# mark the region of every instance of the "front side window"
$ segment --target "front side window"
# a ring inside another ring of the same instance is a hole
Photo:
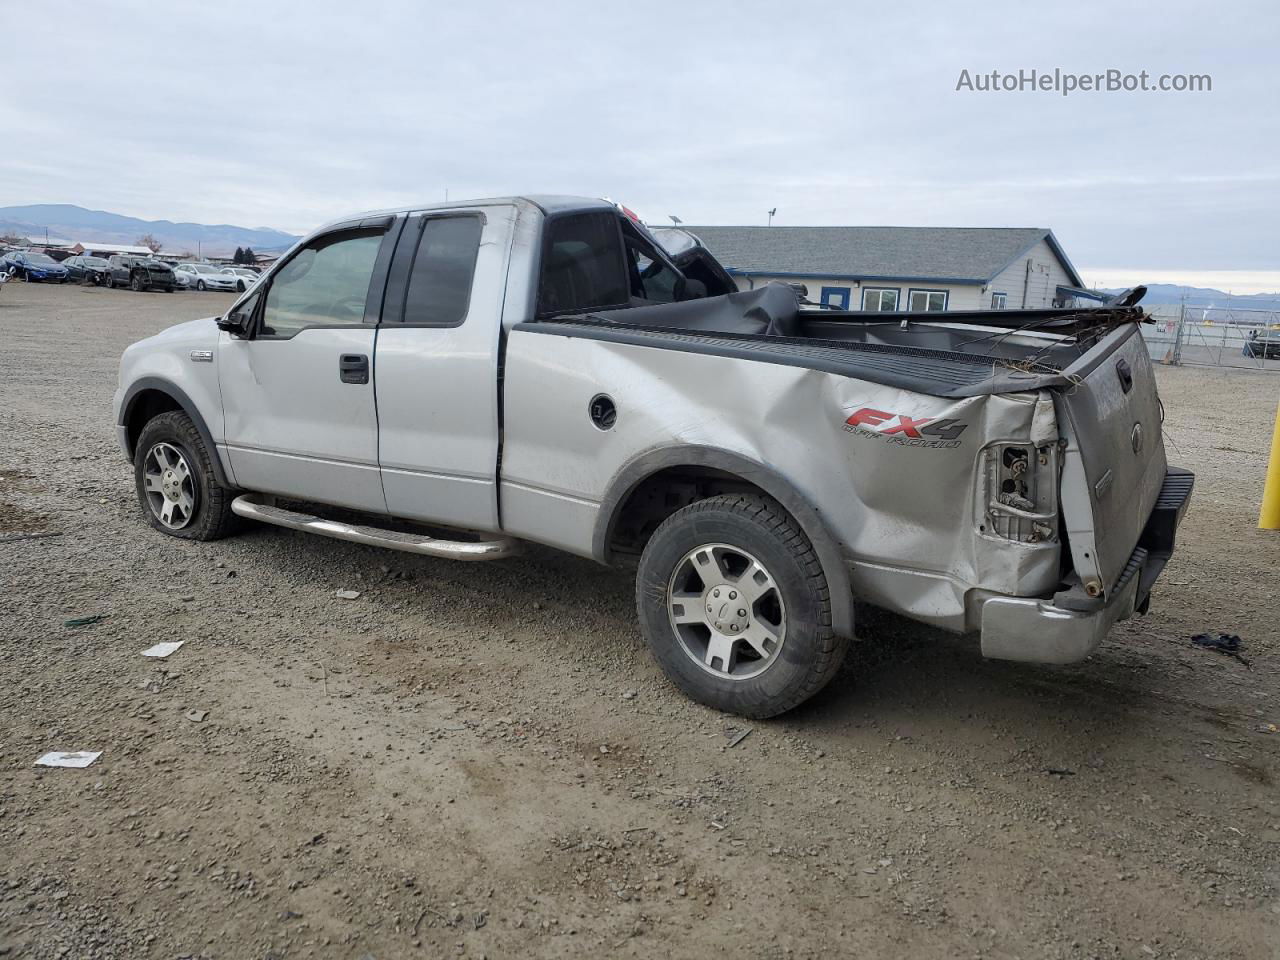
[[[947,303],[947,291],[937,290],[911,290],[909,294],[909,310],[913,312],[945,311]]]
[[[267,293],[258,334],[262,337],[289,338],[306,328],[320,326],[352,326],[363,322],[366,301],[374,264],[384,234],[380,231],[375,233],[347,233],[319,238],[298,252],[274,277]]]
[[[459,326],[466,318],[483,225],[480,216],[461,216],[429,218],[424,222],[409,279],[402,321],[409,324],[445,327]]]
[[[616,214],[606,211],[561,216],[549,223],[539,288],[538,315],[544,315],[603,307],[626,305],[628,301],[628,287],[620,235]]]
[[[895,288],[865,288],[863,292],[863,310],[875,312],[894,311],[898,309],[899,290]]]

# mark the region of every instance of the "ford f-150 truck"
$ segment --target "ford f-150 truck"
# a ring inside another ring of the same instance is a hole
[[[820,690],[836,671],[854,632],[854,599],[953,631],[978,634],[987,657],[1062,664],[1088,656],[1115,622],[1145,610],[1192,491],[1192,475],[1166,465],[1156,384],[1139,328],[1146,315],[1130,301],[1095,309],[929,313],[872,313],[805,309],[794,288],[775,283],[743,292],[694,236],[664,229],[660,240],[627,210],[607,201],[535,196],[378,212],[332,223],[304,238],[222,316],[180,324],[125,350],[115,405],[119,442],[133,465],[142,515],[163,534],[206,541],[226,535],[243,518],[364,544],[473,562],[506,558],[524,541],[549,545],[606,563],[636,562],[639,624],[663,671],[690,696],[718,708],[760,718],[786,711]]]

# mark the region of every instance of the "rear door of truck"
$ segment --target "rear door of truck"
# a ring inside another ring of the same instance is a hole
[[[1162,436],[1162,411],[1145,342],[1134,323],[1116,329],[1065,372],[1074,384],[1058,391],[1055,404],[1061,433],[1067,441],[1061,489],[1062,507],[1074,564],[1088,595],[1105,597],[1115,588],[1159,496],[1167,468]]]
[[[411,214],[394,252],[376,345],[376,403],[378,422],[378,457],[388,511],[394,516],[481,530],[498,529],[497,463],[500,428],[498,371],[502,314],[515,216],[513,207],[497,204]]]

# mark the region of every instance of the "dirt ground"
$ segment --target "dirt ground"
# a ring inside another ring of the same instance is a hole
[[[1199,473],[1191,511],[1147,617],[1121,625],[1094,658],[1073,667],[1049,668],[982,660],[975,644],[870,612],[843,673],[817,700],[779,720],[748,724],[686,701],[660,676],[637,631],[629,576],[546,550],[479,567],[390,553],[266,527],[212,545],[162,538],[141,521],[128,466],[115,446],[110,405],[121,349],[175,321],[222,311],[229,297],[9,284],[0,297],[0,956],[94,958],[697,957],[1280,958],[1280,616],[1280,535],[1254,529],[1280,375],[1161,367],[1170,459]],[[1205,630],[1240,634],[1248,663],[1189,645],[1189,636]],[[48,750],[103,750],[89,769],[36,769],[33,760]],[[140,649],[170,638],[188,641],[168,662],[143,660]],[[77,628],[63,622],[92,614],[106,619]]]

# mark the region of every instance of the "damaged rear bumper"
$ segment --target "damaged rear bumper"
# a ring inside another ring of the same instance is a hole
[[[1043,663],[1072,663],[1091,655],[1114,624],[1148,608],[1151,588],[1172,554],[1176,532],[1190,499],[1195,477],[1190,471],[1172,468],[1167,471],[1161,492],[1134,551],[1118,581],[1105,599],[1086,597],[1079,584],[1048,599],[1003,597],[991,597],[981,607],[981,647],[984,657]]]

